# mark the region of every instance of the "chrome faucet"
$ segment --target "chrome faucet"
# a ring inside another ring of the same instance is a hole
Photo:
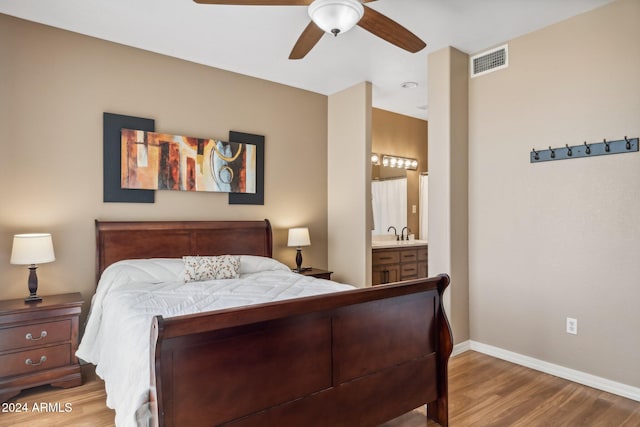
[[[396,238],[397,242],[399,240],[399,236],[397,234],[397,229],[393,226],[389,226],[387,230],[388,233],[392,228],[394,230],[394,234]]]
[[[406,240],[409,240],[409,235],[410,229],[406,226],[402,229],[401,234],[401,240],[405,240],[404,233],[405,228],[407,231]]]

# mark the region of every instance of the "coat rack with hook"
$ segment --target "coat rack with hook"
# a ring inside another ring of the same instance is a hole
[[[624,139],[612,141],[608,141],[604,138],[601,142],[589,143],[585,142],[580,145],[569,146],[566,143],[564,147],[551,148],[550,145],[548,149],[540,150],[532,149],[530,156],[530,163],[535,163],[547,161],[597,156],[602,155],[625,153],[639,151],[639,138],[629,138],[625,135]]]

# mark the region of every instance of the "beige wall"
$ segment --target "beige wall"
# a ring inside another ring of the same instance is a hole
[[[362,287],[371,285],[371,220],[372,216],[370,183],[371,177],[370,155],[371,151],[371,83],[364,82],[330,96],[328,102],[328,169],[332,172],[328,173],[328,213],[329,267],[334,273],[331,279]]]
[[[640,136],[640,39],[637,25],[640,18],[640,1],[620,0],[609,5],[509,42],[509,68],[470,80],[470,151],[469,155],[471,338],[480,342],[636,387],[640,386],[640,309],[639,215],[640,211],[640,153],[615,155],[531,164],[528,157],[532,148],[541,149],[592,142]],[[565,317],[578,319],[578,336],[565,333]]]
[[[445,294],[444,303],[451,324],[455,344],[469,340],[469,289],[468,258],[468,137],[468,55],[449,47],[435,52],[429,55],[428,69],[429,79],[429,168],[430,173],[428,197],[429,209],[429,275],[445,273],[450,275],[451,284]]]
[[[418,159],[418,169],[415,171],[407,170],[407,225],[417,239],[419,235],[419,214],[420,210],[419,197],[419,173],[428,171],[428,145],[427,141],[428,129],[427,121],[379,109],[372,108],[372,153],[400,156]],[[412,206],[416,206],[416,213],[412,212]]]
[[[0,183],[0,299],[24,297],[27,293],[27,268],[9,264],[12,235],[19,232],[47,231],[53,234],[57,261],[39,267],[40,294],[80,291],[87,300],[94,292],[94,219],[165,220],[271,219],[274,230],[274,256],[291,266],[295,265],[295,249],[286,247],[287,227],[309,225],[312,245],[304,250],[305,264],[327,268],[327,97],[309,92],[195,64],[0,15]],[[106,112],[154,118],[157,131],[194,136],[227,139],[229,130],[261,134],[266,136],[265,206],[229,206],[227,194],[157,191],[155,204],[102,203],[102,115]]]

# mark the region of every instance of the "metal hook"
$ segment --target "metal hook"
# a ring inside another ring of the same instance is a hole
[[[551,158],[555,158],[555,150],[550,147],[552,146],[549,146],[549,149],[551,153],[550,156]]]
[[[584,144],[586,148],[585,152],[586,152],[587,155],[591,154],[591,150],[589,145],[588,145],[586,141],[585,140]]]
[[[533,154],[534,152],[534,158],[535,160],[539,160],[539,155],[533,147],[532,149]]]
[[[568,156],[572,156],[572,148],[567,145],[569,144],[565,144],[566,147],[568,151],[567,154]]]
[[[626,149],[629,150],[631,149],[631,143],[628,139],[626,135],[624,138],[626,142]]]
[[[603,143],[605,144],[605,150],[606,152],[610,152],[610,148],[609,143],[605,140],[607,139],[603,139]]]

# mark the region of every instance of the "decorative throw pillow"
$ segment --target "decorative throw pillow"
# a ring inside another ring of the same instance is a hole
[[[184,281],[187,282],[237,278],[240,264],[240,256],[222,255],[224,256],[184,256],[183,258],[185,269]]]

